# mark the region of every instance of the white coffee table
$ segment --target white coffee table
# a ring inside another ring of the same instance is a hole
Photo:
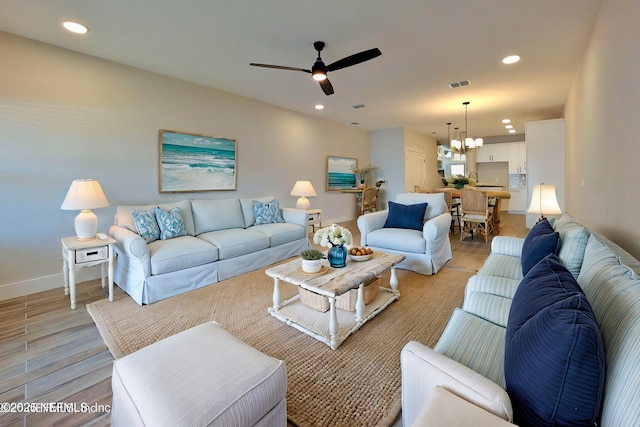
[[[319,275],[302,272],[300,258],[266,270],[266,274],[274,279],[273,306],[267,310],[272,316],[325,343],[335,350],[344,340],[399,297],[398,282],[395,269],[395,265],[405,259],[404,255],[376,252],[369,261],[357,262],[348,259],[346,267],[337,269],[329,266],[326,260],[323,260],[323,269]],[[307,290],[320,296],[327,297],[329,301],[329,311],[323,313],[305,305],[300,300],[298,295],[282,302],[280,287],[281,280]],[[377,297],[365,306],[364,301],[364,284],[390,270],[390,288],[380,287]],[[336,305],[336,297],[354,289],[358,289],[355,311],[337,310]]]

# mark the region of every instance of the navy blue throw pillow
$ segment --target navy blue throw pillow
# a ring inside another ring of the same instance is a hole
[[[604,383],[605,363],[605,353],[600,331],[591,307],[572,274],[565,268],[555,254],[550,254],[535,265],[523,279],[514,296],[509,314],[506,333],[504,366],[507,389],[512,401],[514,412],[514,421],[521,426],[594,426],[599,420]]]
[[[556,254],[559,249],[559,233],[554,230],[546,218],[534,225],[534,226],[527,235],[524,241],[521,256],[522,272],[524,277],[530,269],[542,259],[546,256],[552,253]]]
[[[384,226],[386,228],[398,228],[422,230],[424,223],[424,216],[428,203],[422,203],[407,205],[391,202],[388,202],[389,208],[388,216]]]

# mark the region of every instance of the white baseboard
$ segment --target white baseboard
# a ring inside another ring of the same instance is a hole
[[[4,284],[0,284],[0,300],[4,300],[23,296],[52,289],[60,288],[60,292],[64,292],[64,281],[62,273],[40,277],[19,282]],[[79,269],[76,273],[76,283],[92,280],[100,278],[100,268],[97,266],[95,267]]]

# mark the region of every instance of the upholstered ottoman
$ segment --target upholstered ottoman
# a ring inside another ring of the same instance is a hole
[[[226,331],[214,322],[208,322],[164,339],[115,361],[112,376],[113,400],[111,418],[112,426],[286,426],[286,370],[284,362],[265,355]]]

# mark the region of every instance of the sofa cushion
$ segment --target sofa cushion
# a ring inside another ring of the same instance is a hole
[[[611,278],[597,287],[592,288],[592,295],[587,295],[599,324],[606,350],[606,368],[605,389],[600,426],[640,426],[640,415],[636,409],[638,405],[638,390],[640,390],[640,326],[640,280],[626,276],[616,276]]]
[[[398,193],[395,198],[395,202],[398,203],[407,205],[423,203],[428,203],[424,216],[424,220],[427,221],[449,211],[444,197],[444,193]]]
[[[155,210],[155,215],[160,231],[160,239],[165,240],[186,235],[184,224],[182,220],[181,212],[179,207],[174,207],[168,213],[158,207]]]
[[[285,221],[282,217],[280,212],[279,203],[277,199],[273,199],[267,202],[263,202],[255,200],[254,199],[253,204],[255,219],[255,225],[278,223],[282,223]]]
[[[389,208],[389,212],[384,227],[387,228],[396,228],[422,230],[424,223],[424,216],[428,203],[423,203],[405,205],[393,202],[388,202]]]
[[[593,311],[573,276],[562,264],[555,254],[550,254],[535,265],[523,279],[513,299],[507,325],[505,345],[505,378],[508,392],[512,399],[515,422],[523,426],[536,425],[595,425],[599,417],[604,381],[605,358],[604,347]]]
[[[367,245],[383,249],[387,248],[402,252],[418,253],[423,254],[426,252],[426,242],[421,231],[411,229],[391,228],[381,228],[368,233],[367,238]]]
[[[629,267],[621,263],[619,257],[593,233],[589,238],[585,252],[583,266],[578,277],[578,282],[590,301],[593,295],[612,278],[624,276],[631,278],[635,277],[634,271]]]
[[[504,368],[505,328],[492,323],[456,307],[438,342],[434,348],[435,351],[452,359],[466,366],[504,388],[505,387]]]
[[[240,204],[239,199],[223,199],[219,200],[191,200],[196,235],[212,231],[222,230],[236,228],[244,228],[244,221]]]
[[[558,256],[566,268],[577,278],[581,268],[585,250],[588,239],[588,234],[585,228],[579,224],[567,213],[563,213],[562,217],[552,223],[554,231],[558,232],[560,239]]]
[[[148,245],[150,255],[151,269],[151,274],[154,275],[162,274],[210,263],[218,259],[218,249],[212,245],[201,239],[191,236],[182,236],[167,240],[156,240]]]
[[[501,277],[519,281],[523,278],[522,269],[522,263],[521,258],[508,255],[504,255],[496,253],[491,253],[479,271],[478,275],[494,277]]]
[[[159,239],[161,234],[155,213],[155,209],[151,209],[147,211],[142,212],[132,209],[130,212],[136,229],[130,231],[136,232],[148,243],[149,243]]]
[[[268,236],[270,240],[270,247],[272,247],[298,240],[306,237],[306,232],[303,226],[295,224],[287,223],[276,223],[270,224],[255,225],[252,229]]]
[[[549,254],[556,254],[559,248],[559,233],[555,232],[546,218],[536,223],[527,235],[523,244],[521,259],[523,276],[539,261]]]
[[[270,243],[270,239],[267,235],[256,230],[252,227],[251,229],[245,229],[241,228],[221,230],[201,234],[197,237],[216,246],[219,251],[219,259],[224,260],[255,252],[269,247]]]

